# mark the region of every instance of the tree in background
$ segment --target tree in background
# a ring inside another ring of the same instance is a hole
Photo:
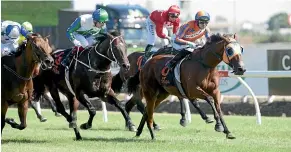
[[[280,13],[274,15],[269,19],[268,24],[269,27],[267,28],[270,30],[277,30],[281,28],[290,28],[290,25],[288,23],[288,14],[284,12]]]

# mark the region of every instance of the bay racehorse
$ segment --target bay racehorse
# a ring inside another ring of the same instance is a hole
[[[47,69],[51,68],[53,63],[53,59],[50,54],[52,51],[47,38],[43,38],[38,34],[32,34],[27,36],[27,42],[19,46],[17,53],[9,56],[4,56],[0,59],[2,60],[1,65],[1,89],[2,87],[1,96],[1,134],[5,125],[5,122],[11,125],[11,127],[21,130],[25,129],[27,125],[26,122],[26,118],[28,107],[28,100],[31,98],[33,90],[33,85],[32,78],[39,73],[40,67],[43,69]],[[18,109],[18,113],[20,121],[20,124],[18,124],[11,118],[6,118],[6,114],[8,109],[8,105],[17,104]]]
[[[223,61],[229,65],[234,70],[234,74],[239,75],[244,74],[245,70],[243,66],[242,57],[241,55],[243,50],[239,43],[235,40],[235,36],[231,35],[222,35],[218,34],[210,36],[211,40],[206,43],[203,48],[195,50],[182,61],[179,73],[180,73],[180,80],[182,88],[186,97],[191,100],[198,98],[206,100],[207,102],[211,104],[216,122],[215,129],[217,131],[223,131],[228,139],[233,139],[235,138],[228,129],[222,115],[221,106],[220,108],[221,94],[219,88],[219,74],[215,67]],[[181,92],[175,85],[166,85],[169,83],[165,83],[173,81],[167,76],[173,74],[173,70],[167,69],[166,65],[172,57],[159,55],[154,57],[146,63],[142,69],[134,76],[128,80],[128,91],[133,92],[137,90],[139,83],[141,86],[141,97],[145,97],[147,105],[146,110],[142,118],[136,134],[137,138],[141,134],[145,123],[146,122],[152,138],[152,139],[156,139],[153,130],[153,113],[155,108],[170,94],[180,97],[184,97]],[[214,100],[214,103],[210,100],[211,96]],[[179,68],[179,64],[174,68]]]
[[[142,67],[145,63],[146,62],[144,58],[144,52],[134,52],[128,55],[128,59],[130,64],[130,70],[126,72],[124,70],[120,70],[113,78],[112,84],[111,86],[115,93],[120,93],[122,88],[124,84],[128,78],[135,75]],[[125,107],[126,112],[129,114],[132,109],[135,105],[137,105],[137,109],[143,114],[145,110],[145,107],[143,103],[142,104],[142,99],[139,93],[139,91],[135,91],[137,92],[134,92],[132,97],[126,102]],[[196,108],[200,115],[203,120],[207,123],[212,123],[213,121],[211,118],[206,115],[200,107],[197,101],[198,100],[190,100],[190,101],[195,108]],[[174,55],[178,53],[178,52],[174,50],[170,47],[164,46],[166,47],[160,48],[155,54],[154,52],[153,57],[159,55],[167,55],[171,54]],[[183,102],[182,103],[183,99],[179,97],[181,110],[180,115],[181,113],[180,125],[184,126],[184,128],[187,124],[185,116],[185,108]],[[155,130],[159,130],[161,129],[159,125],[154,122],[153,121],[153,126]],[[124,91],[128,91],[125,87]],[[124,79],[121,78],[126,78]]]
[[[124,40],[119,33],[115,32],[105,34],[103,37],[99,37],[101,43],[97,43],[90,47],[82,51],[77,51],[75,57],[71,60],[69,70],[66,70],[60,63],[66,51],[55,52],[53,55],[56,64],[53,70],[43,71],[40,76],[42,77],[43,82],[36,82],[39,83],[43,83],[48,89],[52,97],[56,103],[57,111],[65,117],[69,123],[69,126],[74,129],[77,141],[78,140],[82,139],[77,126],[77,112],[79,101],[87,108],[90,115],[88,121],[80,126],[83,129],[88,129],[92,127],[92,122],[95,115],[96,111],[90,100],[88,98],[98,97],[102,100],[111,104],[118,108],[121,112],[131,131],[136,131],[135,127],[126,111],[122,108],[119,100],[115,97],[115,93],[111,88],[112,76],[110,66],[111,62],[116,62],[121,68],[123,70],[127,71],[130,66],[126,54],[126,45]],[[60,99],[58,90],[66,96],[69,102],[70,110],[70,114],[67,113]],[[39,89],[34,91],[38,93]]]

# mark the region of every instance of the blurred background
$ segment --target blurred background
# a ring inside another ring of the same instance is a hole
[[[263,71],[274,70],[281,71],[286,70],[291,71],[291,0],[72,0],[70,1],[1,1],[1,20],[12,20],[21,23],[25,21],[31,22],[34,26],[35,31],[43,35],[50,35],[50,43],[56,49],[64,49],[72,46],[72,43],[66,38],[65,33],[70,24],[81,14],[90,13],[97,8],[105,8],[109,14],[109,20],[106,27],[110,30],[117,30],[121,32],[127,42],[128,48],[128,54],[134,51],[144,51],[146,40],[145,20],[152,11],[157,9],[162,10],[166,10],[171,5],[175,4],[181,7],[181,17],[182,23],[194,19],[196,12],[203,9],[211,14],[211,21],[208,25],[213,33],[237,33],[239,42],[244,48],[244,52],[243,57],[247,70],[251,71],[258,70]],[[244,80],[248,83],[258,97],[264,97],[263,102],[274,95],[285,97],[280,101],[291,100],[284,96],[291,96],[291,78],[281,78],[277,79],[271,78],[245,78]],[[229,78],[221,78],[220,87],[223,95],[230,97],[234,96],[243,97],[249,97],[249,93],[245,87],[243,87],[237,79]],[[231,70],[226,64],[222,63],[216,68],[220,70]],[[163,46],[163,42],[158,38],[157,48]],[[118,65],[113,65],[114,68],[118,69]]]

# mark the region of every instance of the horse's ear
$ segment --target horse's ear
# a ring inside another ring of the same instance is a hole
[[[49,41],[47,35],[44,39],[48,44]]]
[[[238,40],[238,37],[236,32],[233,36],[235,40]]]

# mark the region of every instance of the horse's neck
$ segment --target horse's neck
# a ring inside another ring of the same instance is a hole
[[[102,48],[101,50],[100,47],[97,48],[98,53],[96,52],[95,47],[94,50],[91,50],[91,52],[93,56],[91,57],[91,59],[90,59],[91,61],[95,62],[95,66],[96,66],[95,68],[99,69],[99,70],[108,70],[110,68],[111,61],[110,61],[104,57],[103,56],[105,56],[109,58],[107,54],[108,48]],[[102,54],[103,56],[99,55]],[[92,58],[93,60],[91,60]],[[100,54],[97,54],[100,53]],[[93,51],[93,52],[92,52]]]
[[[27,48],[26,46],[25,50],[23,50],[22,54],[16,58],[15,64],[16,68],[16,72],[21,76],[26,78],[30,78],[33,74],[35,67],[36,69],[37,64],[33,62],[32,58],[32,54],[29,54],[28,46]]]
[[[192,58],[195,60],[199,60],[205,65],[208,67],[215,68],[222,60],[222,56],[221,59],[220,61],[216,56],[214,52],[210,52],[214,50],[209,50],[210,49],[212,48],[208,48],[208,50],[203,50],[198,50],[192,54]]]

